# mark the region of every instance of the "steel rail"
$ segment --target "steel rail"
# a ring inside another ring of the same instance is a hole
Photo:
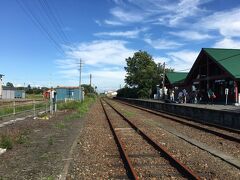
[[[114,107],[108,102],[105,100],[104,100],[112,109],[126,121],[135,131],[139,134],[156,150],[162,153],[163,155],[170,163],[173,166],[183,175],[189,179],[200,179],[200,177],[198,176],[191,170],[185,165],[177,159],[163,146],[154,140],[143,131],[139,128],[124,115],[121,113]]]
[[[142,110],[150,113],[153,114],[166,118],[179,123],[192,127],[196,129],[202,130],[204,131],[215,135],[228,140],[240,143],[240,138],[228,135],[217,131],[200,126],[196,124],[191,124],[193,123],[187,122],[176,118],[181,118],[183,119],[185,118],[179,117],[175,117],[172,115],[166,114],[162,114],[164,113],[157,111],[159,110],[151,110],[143,107],[139,107],[139,106],[124,102],[120,100],[116,101],[126,105]],[[230,131],[233,129],[226,128],[228,129],[219,128],[228,131],[231,133],[240,133],[235,131],[237,130],[232,131],[234,132]],[[209,125],[206,123],[201,123],[200,121],[196,121],[196,123],[199,123],[203,125]],[[218,128],[217,124],[216,126],[215,124],[214,127]],[[192,121],[194,122],[193,119]]]
[[[119,150],[121,158],[122,158],[125,168],[127,172],[127,174],[130,179],[134,179],[137,180],[139,179],[135,170],[133,167],[133,166],[130,160],[127,152],[126,151],[126,146],[124,142],[122,141],[121,140],[118,136],[114,129],[109,117],[103,104],[102,100],[100,100],[104,113],[106,117],[112,133],[114,137],[114,138]]]

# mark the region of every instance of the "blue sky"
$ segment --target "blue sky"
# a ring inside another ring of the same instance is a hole
[[[89,83],[89,73],[93,76],[93,84],[97,86],[99,91],[116,89],[124,85],[125,67],[125,58],[132,56],[135,51],[145,50],[151,54],[156,62],[166,62],[167,66],[181,71],[190,69],[202,47],[230,48],[240,48],[240,2],[236,0],[142,0],[0,0],[0,74],[5,74],[4,82],[12,82],[17,86],[30,84],[36,86],[78,85],[78,62],[80,58],[84,61],[82,72],[82,83]]]

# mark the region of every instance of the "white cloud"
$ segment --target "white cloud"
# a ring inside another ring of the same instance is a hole
[[[232,48],[239,49],[240,47],[240,41],[234,40],[230,38],[225,38],[215,43],[214,47],[217,48]]]
[[[105,70],[93,71],[91,72],[93,76],[93,80],[100,91],[105,90],[114,90],[118,89],[120,84],[124,84],[124,80],[126,73],[122,68],[122,70],[108,69],[109,70]]]
[[[185,70],[189,71],[196,59],[199,53],[199,52],[192,51],[188,50],[181,50],[183,51],[171,52],[170,52],[167,54],[170,60],[167,62],[167,66],[175,69],[176,71],[181,70]]]
[[[108,32],[102,32],[96,33],[93,35],[100,36],[116,36],[130,38],[137,38],[141,32],[143,32],[147,30],[149,28],[141,28],[143,29],[138,29],[126,31],[122,31]]]
[[[155,63],[159,63],[163,64],[165,61],[165,63],[170,62],[170,59],[166,57],[154,56],[153,57],[153,58],[155,62]]]
[[[205,3],[206,3],[206,1],[198,0],[180,0],[178,4],[170,6],[171,7],[169,10],[170,16],[166,16],[168,20],[169,25],[176,25],[183,21],[185,19],[190,17],[194,17],[199,15],[205,11],[201,8],[199,6]]]
[[[105,20],[105,22],[104,20],[105,24],[117,26],[121,26],[124,25],[122,22],[109,20]]]
[[[217,30],[222,35],[229,38],[230,37],[240,37],[240,12],[239,8],[221,12],[217,12],[212,15],[206,17],[201,20],[200,23],[197,23],[196,26],[201,27],[208,30]]]
[[[102,26],[102,24],[99,20],[95,20],[95,23],[99,25],[100,26]]]
[[[169,34],[179,37],[189,40],[202,40],[214,38],[214,37],[208,34],[203,34],[199,32],[195,31],[181,31],[177,32],[169,32]]]
[[[143,20],[144,18],[144,12],[139,12],[135,10],[129,11],[123,9],[118,7],[111,9],[110,12],[113,16],[123,22],[138,22]]]
[[[116,1],[116,7],[110,10],[110,12],[114,18],[121,22],[128,23],[143,22],[147,22],[158,23],[167,26],[174,26],[179,24],[186,19],[193,17],[197,17],[206,12],[207,11],[200,6],[212,0],[179,0],[176,2],[172,2],[165,0],[129,0],[124,3],[121,1]]]
[[[97,65],[106,64],[117,65],[121,65],[125,62],[125,58],[130,56],[133,55],[134,51],[133,49],[128,49],[126,46],[127,42],[126,41],[116,40],[96,40],[98,41],[94,41],[87,43],[83,43],[79,44],[77,48],[72,48],[65,53],[69,55],[67,59],[78,59],[82,58],[85,64],[90,65]]]
[[[77,85],[78,81],[79,73],[79,67],[78,63],[80,58],[83,59],[82,77],[83,83],[88,82],[90,72],[93,76],[93,83],[97,86],[99,90],[110,89],[117,89],[119,86],[119,84],[123,84],[125,73],[123,66],[125,66],[125,58],[132,56],[135,51],[126,47],[127,41],[111,40],[100,40],[98,41],[94,41],[86,43],[82,43],[77,46],[77,48],[73,48],[69,47],[66,51],[67,57],[64,59],[59,59],[55,61],[59,71],[58,70],[59,75],[65,79],[66,83],[72,83],[72,85]]]
[[[145,38],[144,41],[151,45],[153,48],[158,49],[172,49],[177,48],[183,45],[183,44],[173,41],[164,39],[159,39],[153,40],[150,38]]]

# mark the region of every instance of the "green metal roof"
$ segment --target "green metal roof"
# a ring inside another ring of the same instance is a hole
[[[204,51],[213,59],[222,66],[231,74],[237,79],[239,79],[240,77],[240,49],[227,49],[209,48],[203,48]]]
[[[188,73],[189,72],[170,72],[166,73],[166,76],[171,84],[180,83],[184,81]]]

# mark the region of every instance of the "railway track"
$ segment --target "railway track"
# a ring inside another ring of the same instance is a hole
[[[117,100],[117,102],[119,102],[125,105],[133,107],[144,111],[155,115],[160,116],[187,126],[210,133],[222,138],[235,142],[240,143],[240,131],[238,130],[233,129],[220,126],[203,122],[199,122],[199,121],[196,122],[192,120],[181,118],[183,117],[176,117],[176,116],[164,113],[158,110],[152,110],[135,105],[124,102],[120,100]]]
[[[145,133],[142,129],[138,127],[126,117],[105,100],[101,100],[101,103],[115,140],[117,144],[128,175],[130,179],[154,178],[169,179],[173,178],[182,179],[200,179],[195,173],[191,171],[188,167],[172,156],[172,154],[167,151],[167,149],[160,144],[155,141]]]

